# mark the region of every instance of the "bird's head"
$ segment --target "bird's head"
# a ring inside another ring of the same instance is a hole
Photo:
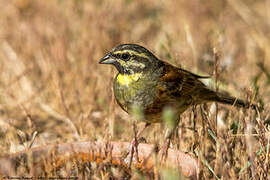
[[[132,74],[141,72],[145,72],[155,68],[157,66],[161,63],[150,51],[143,47],[139,45],[135,44],[123,44],[119,45],[113,49],[102,58],[99,62],[101,64],[111,64],[115,66],[121,75],[122,74]]]

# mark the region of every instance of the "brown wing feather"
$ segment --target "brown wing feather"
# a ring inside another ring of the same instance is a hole
[[[202,93],[199,92],[206,89],[209,89],[198,79],[201,78],[208,78],[205,76],[200,76],[187,71],[180,68],[174,67],[170,65],[166,65],[165,68],[165,72],[163,76],[161,78],[161,82],[163,82],[167,83],[168,86],[172,86],[172,88],[168,88],[172,90],[170,91],[178,91],[176,94],[183,96],[198,96]]]
[[[206,86],[198,79],[203,78],[208,78],[205,76],[200,76],[179,68],[168,65],[166,65],[165,72],[164,76],[160,78],[166,82],[175,82],[173,91],[177,91],[174,94],[178,95],[182,100],[186,100],[183,98],[188,98],[188,97],[192,98],[194,104],[198,104],[203,102],[212,101],[216,101],[225,104],[233,105],[246,108],[250,107],[254,109],[259,108],[257,109],[262,109],[253,104],[249,104],[249,103],[243,100],[227,95],[221,93],[217,93]]]

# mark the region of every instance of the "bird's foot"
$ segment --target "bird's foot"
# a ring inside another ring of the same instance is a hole
[[[137,162],[139,161],[138,152],[138,144],[139,144],[137,140],[137,138],[134,138],[131,142],[130,144],[129,151],[124,161],[128,164],[128,168],[132,168],[131,167],[133,160],[137,161]],[[135,158],[134,156],[135,154]]]

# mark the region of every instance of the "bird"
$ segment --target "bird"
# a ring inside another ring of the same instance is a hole
[[[140,136],[144,129],[153,123],[160,123],[164,122],[164,114],[169,110],[173,115],[169,124],[171,125],[166,136],[167,141],[167,150],[169,145],[171,136],[180,119],[180,115],[190,107],[194,105],[210,102],[216,102],[239,107],[256,109],[256,105],[247,102],[224,93],[217,92],[211,89],[204,84],[201,79],[209,78],[209,76],[202,76],[198,75],[159,59],[150,51],[141,45],[135,44],[120,44],[107,53],[99,62],[101,64],[109,64],[114,66],[118,72],[115,77],[113,83],[113,90],[115,98],[119,106],[126,112],[131,115],[135,112],[140,112],[139,121],[145,122],[145,126],[138,132],[137,136]]]

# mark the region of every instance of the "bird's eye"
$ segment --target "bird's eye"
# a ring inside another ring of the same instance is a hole
[[[130,54],[128,53],[123,53],[121,56],[122,59],[124,60],[128,60],[130,58]]]

